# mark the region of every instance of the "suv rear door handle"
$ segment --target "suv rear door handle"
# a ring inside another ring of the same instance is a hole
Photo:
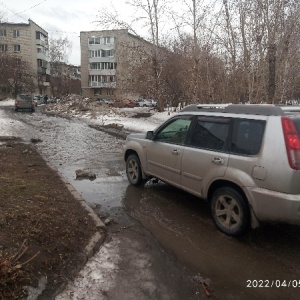
[[[224,163],[224,159],[219,157],[215,157],[212,159],[212,163],[219,165],[223,165]]]
[[[181,150],[175,149],[173,149],[172,152],[173,155],[179,155],[180,151]]]

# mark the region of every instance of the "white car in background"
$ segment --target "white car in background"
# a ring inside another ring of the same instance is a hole
[[[157,101],[153,99],[150,99],[152,100],[148,100],[152,102],[152,106],[155,107],[157,106]]]
[[[157,105],[157,102],[151,99],[138,99],[136,102],[138,103],[140,107],[153,107]]]

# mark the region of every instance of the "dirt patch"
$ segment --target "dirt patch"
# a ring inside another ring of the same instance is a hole
[[[46,288],[39,299],[51,299],[50,295],[75,275],[86,259],[82,251],[97,230],[93,221],[88,214],[70,192],[55,171],[49,167],[33,146],[10,140],[5,142],[1,141],[0,146],[0,299],[23,299],[27,294],[27,286],[37,287],[41,278],[47,278]]]

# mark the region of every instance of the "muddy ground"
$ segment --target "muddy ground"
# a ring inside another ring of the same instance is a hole
[[[96,230],[94,222],[80,204],[72,195],[55,171],[49,167],[36,150],[34,145],[20,143],[18,140],[0,140],[0,252],[0,299],[21,299],[28,294],[27,286],[37,287],[41,283],[47,285],[41,298],[49,299],[51,294],[65,284],[69,278],[73,278],[79,267],[86,261],[82,251]]]

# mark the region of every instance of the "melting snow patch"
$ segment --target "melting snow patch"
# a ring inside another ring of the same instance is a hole
[[[114,280],[118,271],[118,264],[120,260],[119,247],[119,241],[113,238],[111,241],[103,245],[98,252],[93,256],[79,273],[77,277],[74,281],[69,283],[65,290],[54,299],[57,300],[78,300],[82,299],[97,300],[107,299],[106,293],[114,286]]]

